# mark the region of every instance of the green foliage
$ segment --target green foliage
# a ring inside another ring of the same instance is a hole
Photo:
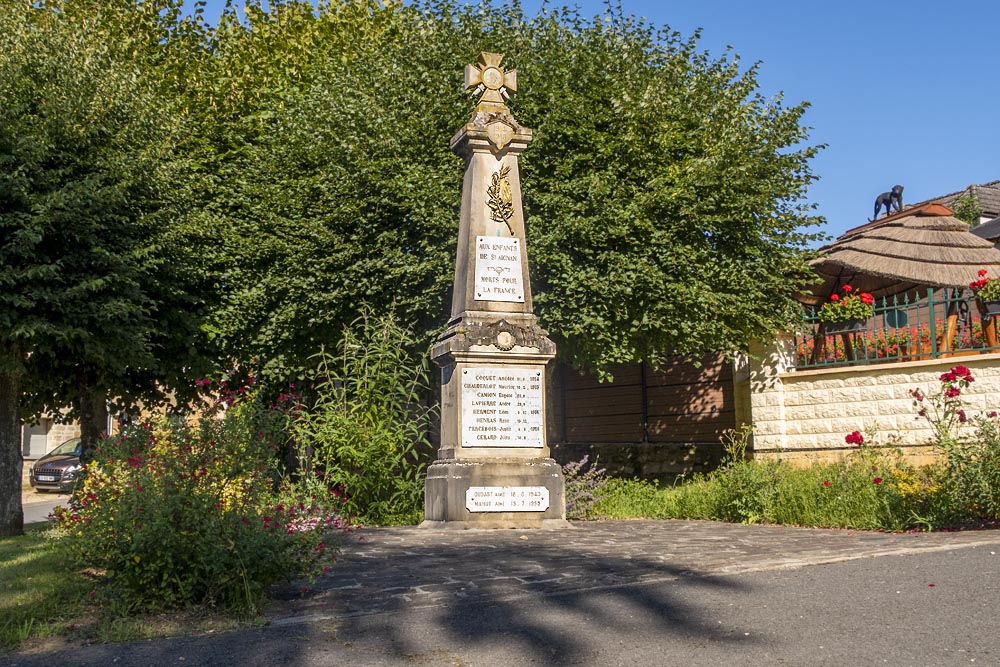
[[[977,195],[959,197],[954,203],[953,209],[956,218],[968,223],[973,226],[979,224],[979,220],[983,213],[983,209]]]
[[[16,371],[24,376],[25,417],[47,412],[80,418],[88,457],[98,432],[106,423],[106,404],[112,396],[125,403],[162,399],[164,389],[177,386],[177,375],[194,365],[200,294],[188,244],[171,245],[183,236],[177,231],[189,210],[184,190],[192,167],[176,148],[192,130],[187,113],[164,88],[161,66],[177,59],[173,36],[185,22],[179,18],[178,3],[166,0],[137,4],[129,1],[51,0],[33,3],[0,1],[0,286],[0,348],[17,359]]]
[[[640,518],[661,519],[674,518],[673,498],[653,483],[646,480],[635,479],[609,478],[602,497],[590,513],[591,517],[615,519]]]
[[[944,439],[939,442],[944,458],[935,476],[935,482],[940,485],[940,502],[933,504],[927,511],[928,521],[941,525],[1000,520],[1000,427],[995,411],[987,415],[979,415],[973,420],[975,433],[971,437],[955,439]]]
[[[995,301],[1000,300],[1000,278],[988,277],[988,271],[984,269],[980,269],[978,273],[977,279],[969,283],[970,288],[981,301]]]
[[[818,311],[818,319],[823,322],[840,322],[853,319],[868,320],[874,313],[874,299],[871,294],[864,292],[854,293],[850,285],[843,285],[841,294],[831,295],[830,300]]]
[[[258,609],[267,587],[274,582],[317,573],[330,563],[336,550],[332,531],[343,527],[339,515],[339,502],[311,477],[294,484],[278,477],[273,458],[275,444],[267,438],[254,399],[229,407],[223,419],[205,418],[196,426],[168,423],[145,423],[116,438],[104,441],[70,500],[70,509],[56,515],[66,549],[79,564],[107,572],[114,588],[112,598],[131,608],[168,608],[199,604],[217,604],[249,611]]]
[[[756,68],[743,69],[731,53],[717,61],[698,51],[696,37],[685,41],[613,9],[591,20],[565,8],[526,18],[518,6],[463,6],[451,0],[402,5],[355,0],[315,9],[299,2],[252,4],[243,23],[228,13],[209,40],[216,57],[205,63],[191,105],[204,111],[205,159],[218,174],[207,197],[217,222],[211,260],[225,288],[207,330],[231,358],[263,358],[265,376],[287,382],[304,377],[318,345],[336,339],[365,302],[414,324],[415,349],[423,349],[446,319],[461,190],[462,165],[446,141],[471,115],[471,102],[461,91],[462,66],[483,49],[504,53],[521,78],[513,113],[535,131],[535,142],[520,160],[537,310],[568,360],[605,371],[614,363],[644,359],[655,364],[665,354],[745,347],[799,315],[790,295],[805,270],[803,250],[814,237],[801,231],[818,221],[801,201],[813,177],[807,164],[817,149],[798,146],[807,136],[799,122],[806,105],[787,108],[756,93]]]
[[[416,357],[407,353],[405,346],[412,336],[390,316],[377,317],[368,312],[343,333],[340,354],[336,358],[323,352],[318,356],[321,372],[314,405],[296,420],[295,433],[303,453],[311,452],[313,464],[327,484],[343,493],[344,511],[366,523],[413,523],[420,520],[422,506],[424,461],[430,450],[428,431],[432,410],[423,404],[428,394],[426,354]]]

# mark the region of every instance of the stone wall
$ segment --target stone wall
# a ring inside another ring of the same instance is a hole
[[[898,436],[896,443],[914,463],[928,462],[933,456],[931,443],[933,432],[927,421],[917,415],[911,390],[921,388],[925,394],[939,391],[939,376],[955,365],[962,364],[970,369],[975,380],[963,396],[971,414],[1000,408],[1000,354],[960,356],[934,360],[851,366],[798,371],[794,370],[790,342],[782,341],[761,358],[743,363],[743,374],[737,369],[737,405],[749,406],[754,427],[753,451],[756,458],[781,458],[796,463],[809,463],[836,459],[853,448],[843,441],[848,433],[875,427],[883,440],[892,433]]]
[[[47,433],[48,449],[51,450],[69,439],[81,436],[79,425],[76,421],[69,423],[52,423]]]

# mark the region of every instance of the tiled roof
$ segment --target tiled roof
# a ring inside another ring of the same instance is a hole
[[[962,190],[914,204],[918,206],[925,203],[940,203],[953,208],[957,200],[966,197],[976,197],[982,210],[982,215],[988,218],[994,218],[1000,216],[1000,180],[978,185],[970,185]]]
[[[991,220],[982,223],[970,229],[972,233],[992,241],[995,243],[1000,239],[1000,216]]]

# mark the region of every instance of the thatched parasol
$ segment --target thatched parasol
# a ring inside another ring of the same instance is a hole
[[[969,225],[953,217],[953,211],[943,205],[930,203],[915,207],[848,231],[831,244],[819,250],[824,255],[812,261],[811,266],[823,280],[800,298],[805,304],[818,305],[826,301],[829,295],[845,284],[870,293],[878,299],[912,292],[920,288],[963,288],[976,278],[980,269],[987,269],[992,277],[1000,276],[1000,251],[989,241],[969,232]]]

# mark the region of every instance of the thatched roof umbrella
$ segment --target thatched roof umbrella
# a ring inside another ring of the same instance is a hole
[[[989,241],[969,232],[969,225],[955,218],[951,209],[939,204],[930,203],[914,207],[849,231],[819,251],[824,255],[812,261],[811,266],[823,280],[798,298],[805,304],[818,306],[843,285],[848,283],[857,290],[868,292],[878,299],[911,293],[920,288],[963,288],[976,278],[980,269],[987,269],[992,277],[1000,276],[1000,251]]]

